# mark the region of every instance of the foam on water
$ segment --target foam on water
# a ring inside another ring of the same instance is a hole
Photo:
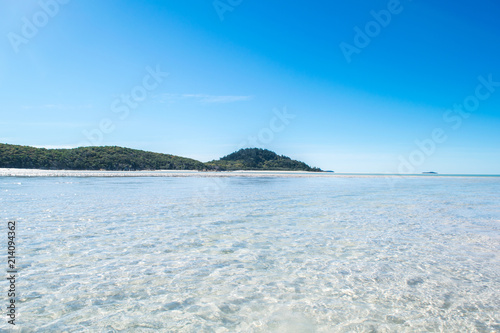
[[[404,178],[390,187],[383,178],[311,178],[238,177],[215,180],[207,178],[0,178],[2,219],[17,219],[19,271],[18,326],[28,331],[66,331],[293,332],[491,332],[500,330],[499,316],[500,178]],[[6,321],[0,321],[0,329],[8,328]],[[6,290],[6,281],[1,281],[0,288]]]

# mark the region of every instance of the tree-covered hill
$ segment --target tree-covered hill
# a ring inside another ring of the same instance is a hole
[[[64,170],[167,170],[217,170],[221,171],[248,170],[307,171],[322,171],[317,168],[313,168],[302,162],[293,160],[288,157],[279,155],[269,150],[255,148],[239,150],[218,160],[205,163],[192,159],[166,154],[156,153],[133,149],[114,146],[92,147],[82,147],[70,149],[49,149],[0,143],[0,168],[18,168]]]
[[[279,155],[269,150],[256,148],[249,148],[245,149],[242,149],[218,160],[214,160],[205,164],[222,170],[268,170],[291,171],[322,171],[318,168],[313,168],[303,162],[293,160],[287,156]]]
[[[114,146],[96,147],[83,147],[71,149],[49,149],[7,144],[0,144],[0,168],[22,168],[66,170],[181,170],[198,170],[207,169],[206,165],[199,161],[192,159],[171,155]]]

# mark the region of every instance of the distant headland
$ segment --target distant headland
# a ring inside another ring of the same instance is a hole
[[[0,168],[42,169],[51,170],[97,170],[120,171],[167,170],[231,171],[240,170],[300,171],[321,172],[319,168],[311,167],[305,163],[276,153],[266,149],[254,148],[245,148],[221,158],[207,163],[184,157],[115,146],[101,146],[83,147],[68,149],[50,149],[0,143]]]

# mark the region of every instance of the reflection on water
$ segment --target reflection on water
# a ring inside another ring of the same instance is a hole
[[[18,326],[29,331],[91,331],[270,332],[376,332],[453,331],[486,332],[499,331],[499,293],[500,207],[499,203],[500,178],[402,178],[391,188],[383,178],[227,178],[216,180],[205,178],[63,178],[0,178],[2,217],[18,219],[19,272]],[[0,329],[8,328],[6,321],[1,321]],[[6,291],[7,282],[2,280],[0,287]]]

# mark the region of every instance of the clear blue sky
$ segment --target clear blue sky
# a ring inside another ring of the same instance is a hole
[[[259,146],[337,172],[420,172],[500,174],[500,4],[497,0],[462,1],[401,0],[379,1],[270,1],[230,0],[212,1],[97,1],[42,1],[1,1],[0,6],[0,91],[0,142],[45,147],[74,147],[82,145],[115,145],[179,155],[207,161],[226,155],[241,147]]]

